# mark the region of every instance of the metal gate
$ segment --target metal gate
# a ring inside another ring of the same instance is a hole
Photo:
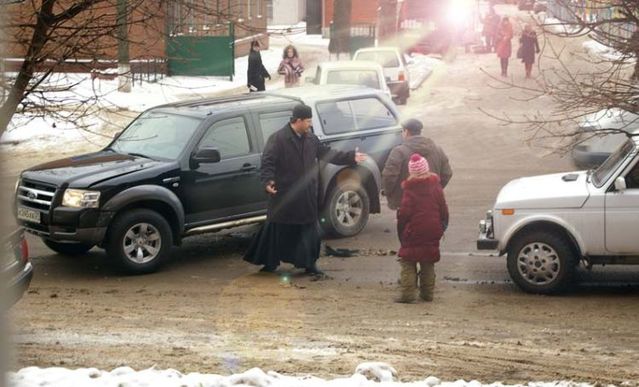
[[[168,71],[169,75],[218,76],[228,76],[232,80],[235,72],[234,63],[234,23],[226,22],[222,23],[216,18],[206,14],[196,15],[193,9],[185,9],[176,2],[177,5],[171,8],[168,15],[168,35],[166,51],[168,62]]]

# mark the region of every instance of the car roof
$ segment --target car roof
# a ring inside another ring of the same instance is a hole
[[[381,65],[375,62],[371,61],[333,61],[331,62],[322,62],[317,66],[322,68],[322,70],[338,70],[345,69],[343,70],[364,69],[371,69],[369,68],[381,69]]]
[[[251,108],[267,104],[271,106],[282,105],[288,105],[301,102],[309,104],[329,99],[339,99],[347,97],[361,97],[383,94],[380,90],[373,89],[355,85],[310,85],[300,87],[279,89],[272,92],[264,92],[246,93],[232,96],[208,98],[182,101],[154,107],[148,110],[158,111],[203,119],[210,115],[237,110],[239,108]]]

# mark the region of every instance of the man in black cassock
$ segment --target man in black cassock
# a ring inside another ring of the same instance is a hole
[[[310,130],[312,122],[312,110],[308,105],[300,104],[294,107],[293,115],[289,123],[269,137],[262,155],[261,168],[261,180],[270,196],[266,221],[251,243],[243,259],[257,265],[264,265],[261,271],[274,272],[281,261],[292,264],[297,268],[304,268],[307,274],[316,275],[324,274],[315,266],[320,252],[320,238],[318,220],[319,161],[342,165],[354,165],[366,159],[367,155],[354,151],[344,152],[332,150],[321,142]]]

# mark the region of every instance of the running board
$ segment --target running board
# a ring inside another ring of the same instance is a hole
[[[198,227],[188,230],[186,233],[187,236],[205,233],[217,231],[224,229],[229,228],[262,222],[266,220],[266,215],[254,217],[231,221],[210,225]]]

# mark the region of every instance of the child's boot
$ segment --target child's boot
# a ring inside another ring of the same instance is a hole
[[[435,284],[435,278],[434,263],[420,263],[420,270],[419,274],[420,286],[420,298],[425,301],[429,302],[433,300],[433,296]]]
[[[399,303],[412,303],[416,301],[417,280],[416,263],[402,260],[400,260],[401,271],[400,274],[400,296],[394,300]]]

